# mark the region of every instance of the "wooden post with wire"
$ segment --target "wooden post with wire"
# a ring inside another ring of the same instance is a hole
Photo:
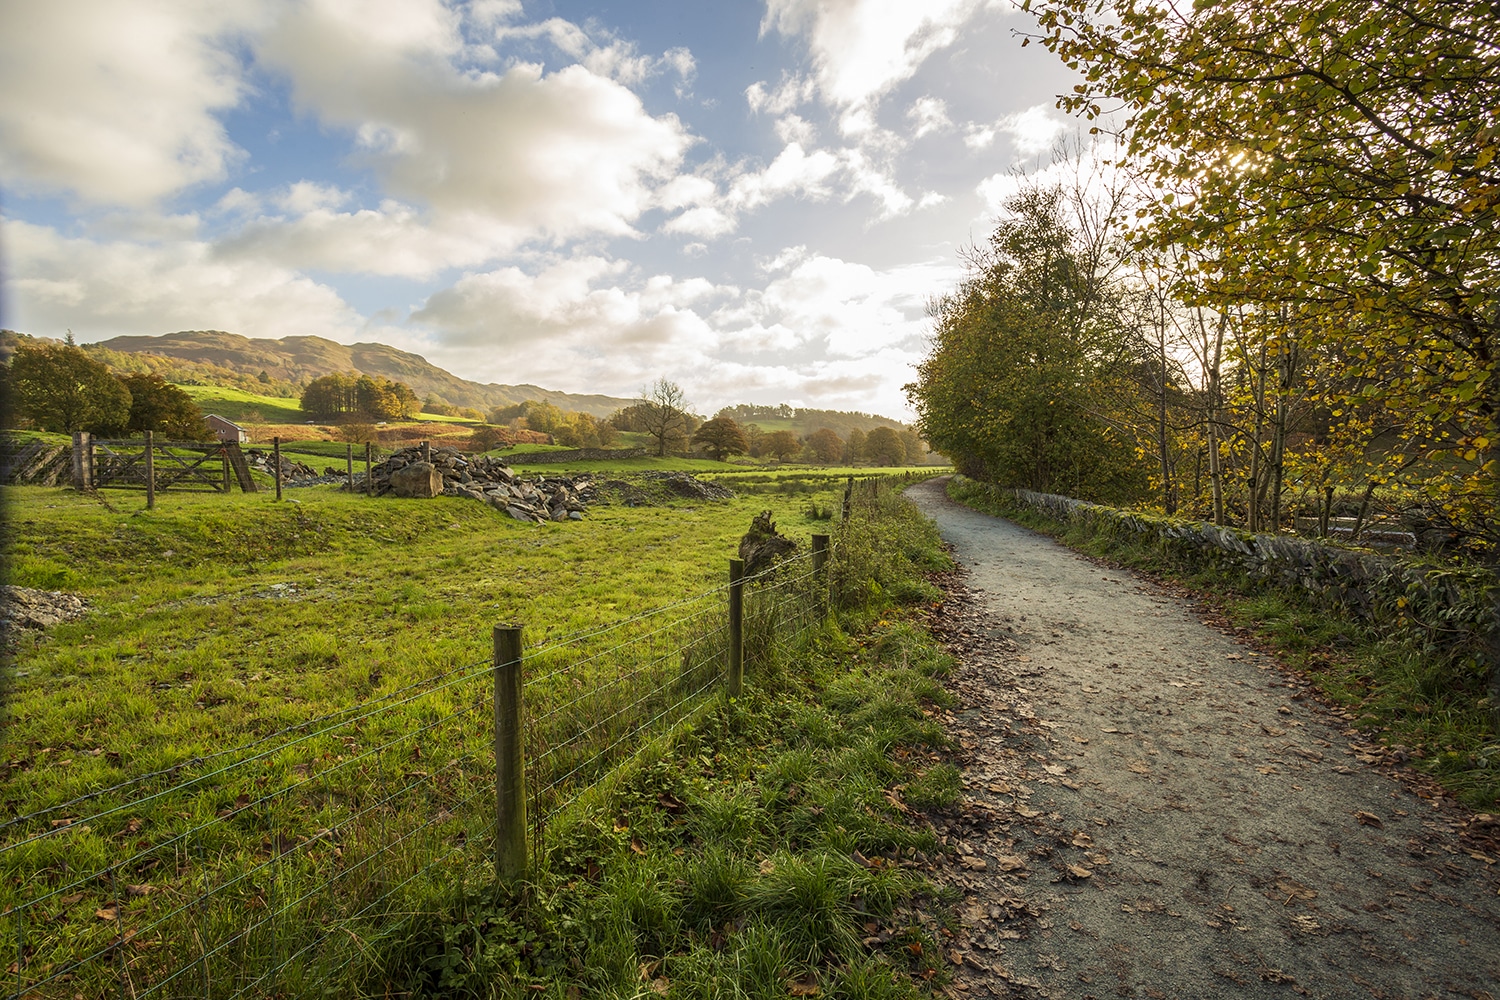
[[[846,488],[843,499],[841,521],[847,522],[850,516],[851,509],[852,495],[854,487],[854,475],[848,477]]]
[[[367,441],[365,445],[365,491],[370,497],[374,495],[372,475],[372,447],[371,443]]]
[[[282,472],[280,446],[280,439],[277,435],[273,440],[273,474],[275,479],[276,489],[276,501],[282,501]]]
[[[828,596],[827,565],[830,549],[830,536],[826,534],[813,534],[811,538],[812,542],[812,563],[815,585],[817,589],[817,599],[822,609],[826,611],[828,603]]]
[[[739,559],[729,559],[728,629],[729,646],[726,679],[726,689],[729,697],[738,698],[742,695],[744,654],[743,643],[743,593],[744,561]]]
[[[144,470],[146,491],[146,506],[149,511],[155,508],[154,448],[154,436],[152,431],[148,430],[145,433],[145,466]]]
[[[352,443],[346,443],[346,485],[349,492],[353,493],[353,458]]]
[[[528,832],[527,801],[523,753],[522,704],[522,628],[517,625],[498,625],[493,628],[494,747],[496,786],[496,870],[502,878],[514,878],[525,873],[528,863]]]

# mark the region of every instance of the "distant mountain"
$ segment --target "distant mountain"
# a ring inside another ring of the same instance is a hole
[[[635,401],[626,398],[555,391],[528,384],[514,385],[475,382],[457,377],[420,356],[377,343],[341,344],[315,336],[295,336],[278,339],[251,338],[220,331],[187,331],[157,336],[121,336],[93,345],[110,351],[165,356],[256,376],[263,372],[278,382],[301,383],[336,371],[385,376],[408,384],[424,399],[434,395],[451,404],[487,411],[527,400],[541,400],[567,410],[583,411],[601,418]]]

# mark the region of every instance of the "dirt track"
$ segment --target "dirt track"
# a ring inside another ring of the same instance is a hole
[[[958,857],[948,876],[964,890],[965,936],[953,942],[954,997],[1500,997],[1500,870],[1490,825],[1412,782],[1398,782],[1339,717],[1319,707],[1295,678],[1188,603],[1125,571],[1099,566],[1034,532],[946,501],[941,480],[907,491],[953,546],[972,600],[951,599],[939,624],[964,663],[952,684],[961,701],[948,725],[959,741],[970,804],[947,828]]]

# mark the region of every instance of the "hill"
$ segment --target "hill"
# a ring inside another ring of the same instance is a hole
[[[475,382],[455,376],[418,355],[378,343],[341,344],[320,337],[296,336],[277,339],[251,338],[221,331],[186,331],[158,336],[122,336],[87,346],[90,350],[161,356],[222,369],[276,383],[299,384],[337,371],[385,376],[408,384],[424,399],[434,396],[454,405],[487,410],[528,400],[542,400],[566,410],[583,411],[600,418],[631,404],[633,400],[605,395],[567,393],[528,384],[514,385]]]

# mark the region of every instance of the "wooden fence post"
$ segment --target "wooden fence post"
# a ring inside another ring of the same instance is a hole
[[[73,433],[73,484],[76,491],[85,491],[93,488],[92,442],[88,432],[79,431]]]
[[[371,468],[372,464],[372,447],[371,443],[367,441],[365,445],[365,492],[372,497],[374,494]]]
[[[353,482],[352,478],[353,472],[353,460],[352,443],[346,443],[346,488],[351,494],[353,491]]]
[[[830,536],[825,534],[812,534],[812,564],[815,582],[817,589],[817,599],[821,608],[826,611],[828,601],[827,560],[828,562]]]
[[[522,731],[522,631],[520,626],[500,625],[493,628],[494,744],[496,786],[496,870],[502,878],[512,878],[523,874],[527,867],[528,826]]]
[[[726,683],[727,693],[731,698],[741,697],[743,685],[743,589],[744,561],[739,559],[729,559],[728,627],[729,643]]]
[[[273,438],[273,471],[276,487],[276,501],[282,501],[282,471],[280,451],[280,438],[277,436]]]
[[[421,441],[421,461],[425,463],[430,463],[431,459],[430,452],[430,441]]]
[[[148,510],[154,509],[155,505],[154,458],[154,436],[152,431],[148,430],[145,433],[145,469],[146,505]]]
[[[847,522],[850,516],[852,496],[854,485],[854,476],[850,475],[847,480],[846,489],[844,493],[841,520]]]

